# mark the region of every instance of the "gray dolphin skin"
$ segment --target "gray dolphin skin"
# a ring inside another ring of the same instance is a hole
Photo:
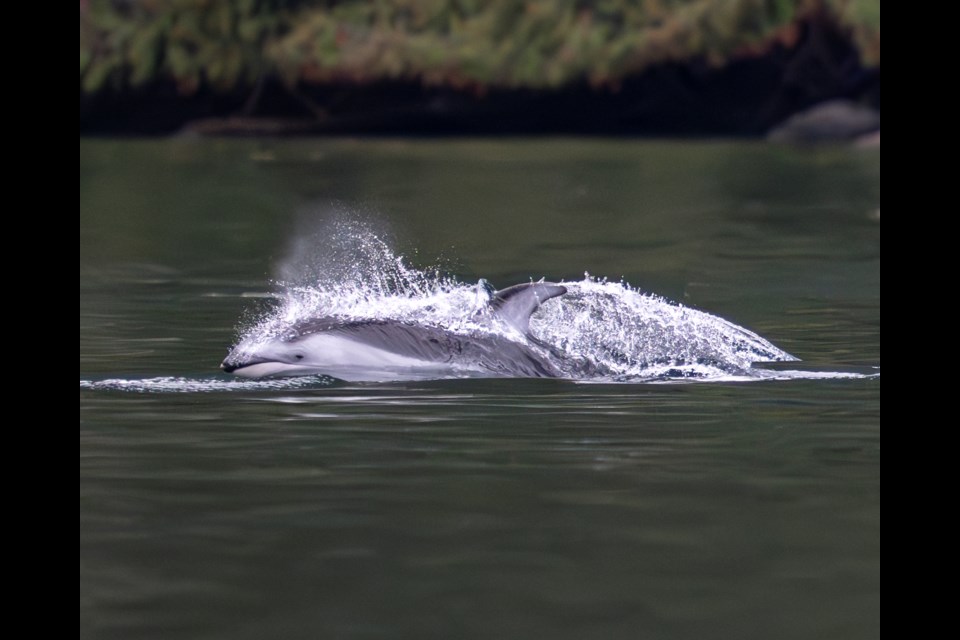
[[[223,371],[244,377],[253,377],[325,374],[351,381],[384,380],[394,377],[409,378],[411,374],[428,377],[454,372],[511,377],[561,377],[566,374],[558,367],[554,351],[529,335],[529,318],[544,301],[567,293],[567,288],[554,283],[538,282],[517,285],[495,292],[487,310],[497,318],[526,336],[526,341],[517,341],[492,333],[462,334],[435,327],[388,320],[349,320],[333,317],[319,317],[300,322],[282,336],[249,344],[243,341],[231,351],[220,366]]]

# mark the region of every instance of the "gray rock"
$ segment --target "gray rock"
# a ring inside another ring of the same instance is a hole
[[[880,130],[880,112],[850,101],[837,99],[818,104],[791,116],[768,133],[768,139],[776,142],[799,143],[814,143],[852,140],[865,134]]]

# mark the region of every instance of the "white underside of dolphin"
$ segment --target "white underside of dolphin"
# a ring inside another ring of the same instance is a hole
[[[303,357],[293,362],[285,361],[279,353],[273,358],[240,366],[230,372],[237,375],[256,378],[272,376],[305,375],[313,373],[351,373],[359,374],[364,371],[403,373],[425,368],[439,368],[436,363],[402,355],[344,335],[328,334],[317,334],[306,337],[297,343],[297,353]]]

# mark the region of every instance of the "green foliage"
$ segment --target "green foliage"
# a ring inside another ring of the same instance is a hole
[[[219,92],[252,85],[261,74],[273,74],[290,85],[343,81],[361,83],[392,79],[482,90],[492,87],[553,88],[584,80],[595,86],[616,87],[623,78],[657,64],[700,59],[718,67],[737,57],[760,54],[776,42],[788,41],[798,21],[819,11],[850,32],[867,62],[879,65],[879,0],[601,0],[593,3],[582,0],[271,0],[143,0],[134,3],[93,0],[80,17],[81,91],[87,93],[138,86],[160,78],[172,78],[185,95],[205,86]]]
[[[879,66],[880,62],[880,0],[831,0],[829,3],[831,11],[852,34],[862,58],[867,64]]]
[[[252,83],[265,69],[264,46],[289,20],[288,8],[301,3],[285,0],[240,0],[233,2],[218,2],[214,0],[144,0],[134,3],[111,2],[107,0],[93,0],[80,17],[81,89],[88,93],[110,88],[135,87],[161,77],[173,78],[182,92],[189,95],[205,84],[221,92]]]

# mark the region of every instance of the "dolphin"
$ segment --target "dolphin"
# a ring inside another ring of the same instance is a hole
[[[352,381],[379,380],[416,377],[438,377],[458,372],[509,377],[565,377],[560,353],[529,334],[529,318],[543,302],[567,293],[566,286],[542,281],[516,285],[494,293],[486,309],[482,310],[523,335],[525,340],[516,340],[504,335],[489,332],[459,333],[441,327],[409,323],[398,320],[357,320],[327,316],[312,318],[299,322],[281,336],[266,339],[242,341],[231,350],[220,366],[223,371],[245,377],[283,376],[325,374]]]

